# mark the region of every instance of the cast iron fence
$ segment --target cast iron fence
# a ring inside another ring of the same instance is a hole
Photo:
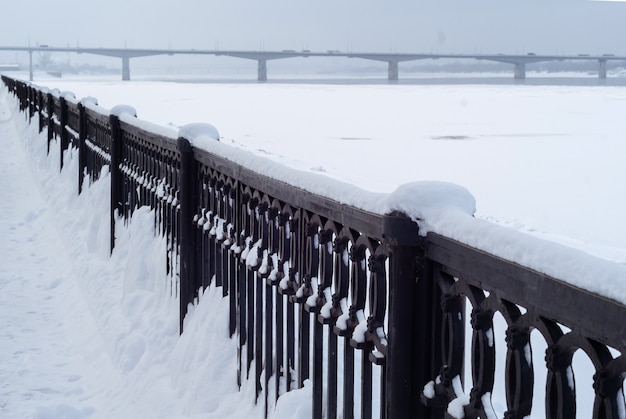
[[[215,284],[230,301],[230,333],[238,338],[238,381],[255,380],[257,400],[267,406],[283,392],[302,387],[311,380],[312,418],[360,417],[407,418],[495,418],[491,398],[496,380],[496,353],[506,358],[503,383],[506,400],[505,418],[524,418],[531,413],[534,391],[545,392],[545,418],[575,418],[577,388],[572,367],[573,354],[581,349],[595,369],[593,387],[582,390],[595,393],[593,418],[625,418],[623,384],[626,371],[626,307],[622,304],[436,234],[418,235],[418,225],[402,213],[374,214],[298,188],[191,145],[187,139],[119,112],[99,108],[92,99],[77,100],[70,94],[62,94],[3,76],[2,80],[19,102],[20,110],[39,123],[39,131],[47,131],[48,147],[57,138],[62,152],[72,146],[79,151],[79,190],[85,173],[93,182],[105,166],[111,171],[111,247],[114,243],[115,213],[127,219],[138,206],[147,205],[154,209],[157,231],[168,238],[168,271],[180,302],[180,329],[189,304],[194,302],[200,289]],[[536,330],[546,345],[546,389],[537,388],[530,336]],[[494,321],[496,313],[505,320],[504,347],[496,352]],[[471,379],[465,380],[464,363],[470,363]],[[465,337],[471,333],[471,346],[466,352]]]

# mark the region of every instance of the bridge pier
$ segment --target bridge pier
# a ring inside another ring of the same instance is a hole
[[[257,79],[259,81],[267,81],[267,59],[258,59],[257,62],[258,62]]]
[[[398,61],[388,61],[388,80],[391,81],[397,81],[399,78]]]
[[[598,59],[599,64],[598,77],[601,79],[606,79],[607,77],[606,64],[607,60],[603,59],[599,60]]]
[[[127,57],[121,57],[122,59],[122,81],[129,81],[130,79],[130,66],[129,61],[130,63],[130,57],[125,56]]]
[[[32,57],[33,51],[31,50],[28,51],[29,55],[29,81],[33,82],[33,62]]]
[[[525,79],[526,77],[525,67],[525,63],[517,63],[515,64],[514,77],[516,79]]]

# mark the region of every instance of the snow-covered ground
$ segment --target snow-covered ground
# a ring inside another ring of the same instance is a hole
[[[47,158],[45,139],[21,118],[3,86],[0,90],[0,139],[3,151],[0,158],[0,295],[0,419],[157,418],[262,417],[261,406],[254,406],[254,388],[247,383],[239,393],[236,382],[236,343],[228,338],[226,301],[221,299],[221,292],[207,291],[198,307],[187,316],[184,337],[178,335],[178,303],[171,295],[164,264],[151,262],[164,259],[164,242],[153,237],[153,214],[140,210],[128,230],[119,229],[115,252],[109,258],[108,241],[108,174],[77,197],[75,154],[67,154],[68,163],[60,174],[56,146]],[[278,406],[276,418],[299,417],[291,405],[282,415]]]
[[[43,85],[76,92],[76,97],[95,96],[106,109],[122,103],[134,106],[142,119],[176,127],[192,122],[210,122],[219,129],[223,144],[249,151],[290,167],[326,177],[335,178],[373,192],[390,193],[403,184],[427,180],[454,182],[466,188],[476,197],[476,216],[537,237],[559,242],[613,262],[599,262],[621,274],[626,263],[625,174],[622,161],[626,151],[626,121],[622,116],[626,87],[455,86],[216,84],[51,80]],[[58,155],[45,159],[45,141],[15,115],[16,109],[0,87],[0,178],[12,180],[0,182],[0,259],[0,301],[6,322],[0,327],[0,417],[74,418],[93,417],[259,417],[262,410],[252,404],[253,391],[247,382],[240,394],[235,383],[235,343],[227,338],[225,303],[210,290],[188,317],[184,336],[177,337],[177,305],[169,295],[169,284],[159,266],[145,262],[162,256],[164,243],[152,238],[150,214],[140,210],[129,231],[120,230],[115,254],[108,258],[107,175],[78,198],[76,194],[76,168],[71,164],[58,175]],[[280,398],[275,418],[309,417],[306,390]],[[613,285],[606,292],[626,301],[625,288]],[[580,253],[581,264],[598,266],[594,260]],[[406,190],[400,189],[393,197],[407,198]]]

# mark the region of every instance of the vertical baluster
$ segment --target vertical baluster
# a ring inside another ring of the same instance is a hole
[[[227,233],[224,231],[227,227],[224,218],[221,218],[221,224],[217,227],[221,230],[222,238],[220,241],[219,252],[219,260],[220,272],[223,278],[222,285],[222,296],[225,297],[229,295],[230,288],[229,267],[229,263],[228,250],[227,246],[224,242]]]
[[[234,334],[237,328],[237,304],[238,294],[239,272],[235,254],[232,247],[235,242],[236,238],[232,235],[231,231],[227,231],[227,235],[229,243],[228,259],[229,263],[228,277],[230,282],[229,287],[230,314],[229,319],[229,327],[230,337]],[[236,187],[231,187],[230,192],[226,198],[228,208],[227,211],[227,223],[232,225],[232,231],[237,231],[238,222],[239,218],[237,216],[238,188]]]
[[[251,298],[248,294],[248,271],[246,267],[245,262],[240,259],[241,252],[244,248],[245,244],[245,239],[248,233],[248,218],[247,205],[250,195],[241,191],[241,198],[238,205],[239,211],[240,229],[237,237],[238,257],[238,266],[239,276],[238,293],[239,297],[238,310],[239,339],[238,354],[238,372],[239,386],[243,382],[244,366],[247,379],[248,370],[247,355],[244,355],[244,347],[247,342],[251,342],[248,338],[248,299]]]
[[[199,289],[205,290],[206,286],[203,273],[203,269],[205,264],[204,260],[203,245],[206,219],[205,217],[204,192],[202,174],[201,170],[197,170],[194,182],[197,200],[196,201],[196,213],[194,216],[194,233],[196,237],[196,243],[197,245],[195,250],[196,272],[197,280]]]
[[[281,244],[280,213],[277,202],[273,204],[268,210],[269,225],[268,226],[269,241],[268,248],[268,262],[271,268],[270,275],[268,278],[268,285],[271,285],[272,293],[277,292],[274,307],[275,314],[274,319],[275,347],[274,345],[275,357],[275,390],[274,399],[277,400],[280,394],[281,388],[281,381],[284,375],[284,299],[282,294],[278,293],[278,278],[276,275],[280,266],[275,266],[275,262],[273,258],[279,258]]]
[[[244,360],[244,346],[247,340],[247,316],[246,312],[247,304],[247,270],[244,263],[237,259],[238,281],[237,285],[238,291],[237,318],[239,342],[238,343],[238,385],[241,386],[243,380]]]
[[[273,347],[274,349],[273,334],[273,324],[274,320],[273,315],[274,301],[273,294],[273,287],[270,282],[265,282],[265,365],[264,390],[265,417],[267,417],[268,411],[268,403],[270,395],[269,392],[269,385],[273,372],[274,374],[273,358],[274,354]],[[259,280],[263,281],[264,277]]]
[[[290,391],[293,389],[292,382],[294,381],[293,374],[295,363],[295,318],[294,306],[287,297],[286,301],[287,305],[286,324],[286,362],[285,367],[286,369],[285,373],[286,379],[286,391]]]
[[[223,219],[223,199],[222,201],[224,181],[218,178],[214,188],[214,204],[213,217],[214,221],[213,226],[215,233],[214,237],[215,245],[213,249],[212,261],[214,274],[216,279],[216,285],[221,286],[222,288],[222,295],[226,296],[227,285],[224,284],[228,282],[224,275],[223,262],[222,239],[217,240],[221,232],[217,231],[223,227],[219,224]]]
[[[314,366],[313,385],[313,417],[316,418],[322,417],[324,396],[323,391],[324,377],[326,379],[327,385],[326,389],[328,394],[332,392],[332,388],[330,373],[331,366],[327,365],[327,371],[326,378],[323,374],[324,358],[324,325],[328,324],[327,314],[320,311],[323,310],[323,306],[332,303],[326,298],[331,296],[332,290],[333,267],[334,259],[332,245],[333,235],[334,233],[332,224],[327,224],[320,232],[320,266],[321,268],[318,287],[318,297],[316,302],[316,306],[318,311],[316,326],[314,330],[315,336]],[[330,353],[331,341],[327,340],[326,355]]]
[[[275,396],[277,400],[281,391],[281,384],[283,380],[286,380],[285,361],[285,335],[284,331],[285,317],[285,311],[284,309],[285,299],[281,293],[276,296],[275,315],[276,355],[276,381],[275,379],[276,387],[276,392]]]
[[[349,295],[351,300],[345,334],[346,338],[345,345],[354,350],[354,348],[360,349],[361,369],[361,418],[370,418],[372,413],[372,370],[369,358],[373,344],[369,341],[357,342],[351,338],[355,329],[359,324],[360,320],[359,316],[364,314],[367,295],[367,289],[366,253],[369,249],[370,255],[378,245],[365,236],[360,236],[350,250],[351,270]],[[344,400],[344,418],[353,417],[354,413],[354,401],[353,396],[355,391],[354,384],[354,353],[345,357],[350,359],[345,361],[344,397],[350,400]],[[375,297],[370,295],[370,299]]]
[[[261,378],[263,367],[263,334],[264,318],[263,314],[264,304],[264,280],[258,273],[258,246],[256,245],[259,238],[262,223],[259,203],[259,199],[256,196],[251,199],[249,204],[251,225],[250,233],[249,254],[251,260],[246,262],[249,266],[249,271],[253,274],[255,288],[254,309],[253,315],[254,319],[254,335],[255,339],[254,343],[255,379],[255,393],[257,401],[262,388]]]
[[[230,266],[229,249],[232,243],[228,229],[229,224],[232,223],[231,209],[232,207],[231,203],[232,185],[226,181],[222,181],[222,185],[220,199],[220,216],[221,224],[219,225],[220,243],[221,265],[222,275],[224,276],[223,293],[223,297],[228,296],[231,288],[230,273]]]
[[[308,239],[305,230],[304,216],[300,210],[295,212],[291,222],[291,230],[292,234],[290,259],[292,263],[290,267],[290,281],[292,284],[293,294],[290,300],[297,304],[298,327],[297,354],[297,387],[302,388],[305,380],[309,379],[310,359],[310,320],[308,312],[304,309],[304,295],[301,296],[297,294],[304,294],[305,290],[304,281],[305,271],[303,250],[306,248],[304,242]]]
[[[312,419],[322,419],[323,405],[323,343],[324,339],[323,332],[323,324],[319,321],[314,321],[313,338],[313,369],[312,410]]]
[[[284,207],[279,215],[280,240],[279,245],[279,262],[277,278],[278,284],[278,292],[287,297],[284,302],[286,305],[286,312],[285,317],[281,320],[285,322],[280,326],[286,328],[282,331],[285,333],[283,347],[285,358],[283,367],[283,371],[285,379],[285,391],[290,391],[292,388],[292,375],[295,364],[295,351],[294,347],[295,337],[294,312],[294,308],[288,297],[293,291],[289,286],[289,281],[291,246],[291,237],[292,237],[290,220],[291,216],[290,208]]]
[[[254,353],[255,369],[255,391],[256,401],[262,390],[261,376],[263,371],[263,334],[264,318],[263,313],[264,305],[263,303],[264,297],[263,293],[264,289],[263,279],[258,274],[254,273],[255,283],[255,307],[256,309],[254,313],[255,321],[255,349]]]
[[[208,245],[208,250],[209,260],[208,264],[209,272],[208,270],[209,282],[215,280],[215,286],[222,286],[222,279],[221,274],[217,276],[217,271],[216,267],[217,263],[217,245],[214,234],[209,240]],[[218,187],[216,175],[212,174],[210,181],[210,190],[209,199],[211,212],[210,213],[210,224],[213,230],[216,228],[216,217],[218,213],[219,204],[218,197]]]
[[[212,223],[211,216],[211,204],[210,197],[213,189],[209,186],[209,173],[204,172],[201,180],[202,194],[201,205],[203,209],[203,213],[204,223],[201,229],[201,240],[199,244],[201,255],[201,275],[203,287],[208,288],[211,282],[209,265],[210,265],[209,243],[211,242],[210,231]]]
[[[334,263],[333,280],[335,284],[335,292],[332,296],[330,315],[327,319],[329,327],[328,332],[329,336],[328,365],[329,370],[328,395],[328,409],[327,416],[333,419],[337,417],[338,403],[338,353],[338,340],[335,328],[337,318],[341,315],[340,301],[347,296],[348,275],[349,276],[347,263],[348,243],[348,238],[344,235],[336,238],[333,244],[333,254]]]

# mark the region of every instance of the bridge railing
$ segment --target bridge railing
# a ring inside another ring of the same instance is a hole
[[[311,417],[456,418],[497,418],[491,396],[500,390],[506,401],[505,418],[543,417],[574,418],[579,395],[593,393],[593,418],[622,418],[625,411],[623,385],[626,372],[626,308],[623,304],[568,284],[567,279],[552,277],[432,232],[422,237],[415,222],[401,213],[376,214],[302,189],[283,180],[258,172],[229,156],[228,147],[214,141],[202,145],[188,130],[172,131],[138,120],[131,108],[104,110],[90,100],[77,101],[72,96],[4,77],[4,82],[29,118],[39,118],[39,128],[64,149],[75,146],[79,155],[79,190],[85,173],[94,181],[106,166],[111,171],[112,247],[116,212],[127,219],[138,206],[147,205],[154,209],[156,230],[169,239],[167,260],[173,293],[179,297],[181,334],[187,307],[196,300],[199,290],[211,286],[221,287],[230,304],[229,328],[238,341],[238,383],[252,379],[256,388],[256,401],[268,409],[282,392],[304,387],[311,381]],[[576,385],[573,357],[580,349],[594,368],[593,386]],[[545,388],[538,387],[531,334],[538,336],[545,344]],[[542,393],[545,411],[534,405],[534,393]],[[506,360],[503,372],[496,367],[496,354]],[[505,326],[499,330],[493,318],[503,318]],[[626,277],[615,277],[616,287]]]

